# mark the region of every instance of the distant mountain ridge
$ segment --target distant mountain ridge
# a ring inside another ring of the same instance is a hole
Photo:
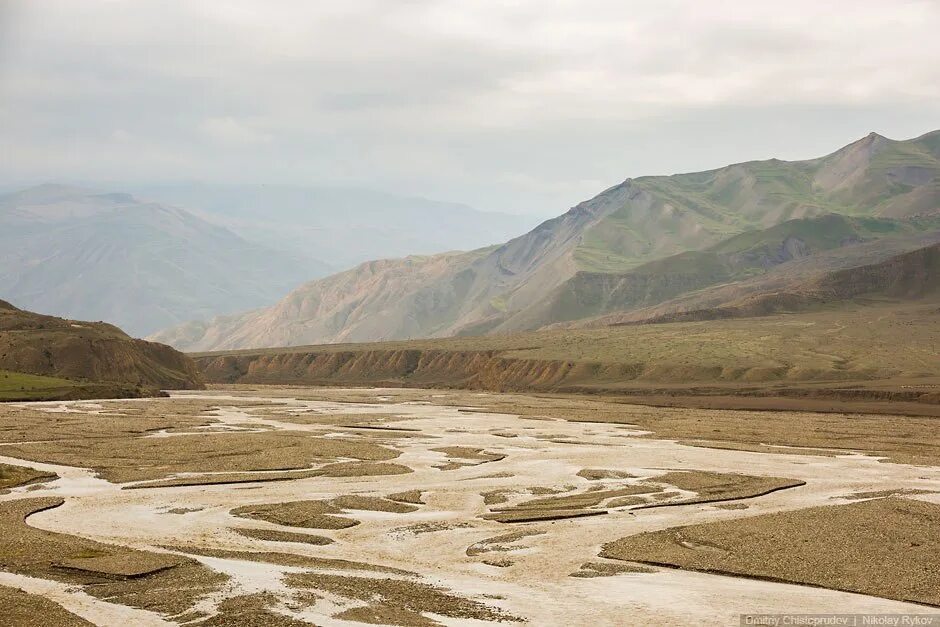
[[[131,187],[139,196],[188,208],[203,218],[231,229],[247,240],[301,255],[311,255],[337,268],[348,268],[367,260],[473,249],[501,242],[532,227],[538,220],[528,216],[481,211],[459,203],[437,201],[359,188],[243,184],[173,183]]]
[[[110,321],[138,336],[196,316],[208,316],[265,304],[308,278],[328,272],[327,265],[246,241],[225,228],[211,224],[182,209],[144,201],[125,193],[109,193],[51,183],[0,196],[0,296],[30,309],[73,318]]]
[[[535,329],[565,321],[646,306],[724,281],[739,281],[829,250],[851,258],[859,246],[870,259],[872,250],[863,246],[871,241],[910,241],[938,228],[936,218],[940,202],[940,130],[911,140],[893,141],[873,133],[823,158],[790,162],[775,159],[737,164],[707,172],[629,179],[507,243],[466,253],[364,263],[351,270],[303,285],[271,307],[201,323],[188,324],[159,333],[155,337],[189,351],[511,332]],[[634,286],[645,275],[658,292],[638,296]],[[662,283],[675,282],[674,288],[663,289]],[[898,251],[893,244],[885,256]]]

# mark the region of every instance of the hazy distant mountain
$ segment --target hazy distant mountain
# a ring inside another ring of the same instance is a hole
[[[138,195],[193,210],[203,217],[227,227],[249,240],[303,254],[315,251],[315,257],[341,269],[371,259],[472,249],[501,242],[528,230],[539,221],[533,217],[479,211],[461,204],[434,201],[354,188],[305,187],[277,185],[228,185],[197,183],[176,183],[161,185],[139,186],[132,188]]]
[[[210,316],[267,304],[302,282],[329,270],[325,264],[255,244],[181,209],[141,201],[125,193],[106,193],[59,185],[44,185],[0,196],[0,297],[22,307],[68,318],[109,321],[137,336],[195,317]]]
[[[467,253],[371,262],[298,288],[274,306],[248,313],[177,327],[154,337],[189,350],[202,350],[505,332],[533,329],[558,322],[648,306],[713,284],[746,280],[776,267],[835,250],[851,260],[854,248],[875,240],[916,242],[919,236],[937,229],[936,215],[940,206],[940,130],[909,141],[895,141],[873,134],[820,159],[790,162],[775,159],[745,163],[699,173],[629,179],[507,243]],[[897,253],[898,246],[887,246],[884,255]]]

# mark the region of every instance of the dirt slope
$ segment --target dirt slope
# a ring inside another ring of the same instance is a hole
[[[131,338],[116,327],[102,322],[80,322],[24,311],[0,300],[0,370],[69,380],[79,384],[118,384],[122,390],[141,388],[141,393],[161,389],[202,388],[201,379],[189,357],[165,345]]]

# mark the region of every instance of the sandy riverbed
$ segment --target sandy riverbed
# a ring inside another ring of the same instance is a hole
[[[170,399],[134,403],[210,403],[211,409],[199,413],[209,425],[155,431],[138,437],[168,439],[196,433],[207,439],[234,432],[246,434],[295,433],[380,444],[400,453],[391,461],[413,472],[364,476],[310,476],[264,481],[263,473],[304,472],[296,468],[263,470],[236,483],[129,489],[135,483],[115,484],[96,477],[95,470],[6,455],[0,446],[0,462],[57,473],[59,480],[13,489],[0,500],[55,496],[66,499],[63,505],[31,515],[27,524],[41,530],[79,536],[106,544],[187,555],[230,579],[195,604],[202,617],[211,616],[228,600],[263,594],[268,612],[321,625],[355,624],[355,609],[377,604],[338,585],[300,589],[296,584],[306,572],[356,579],[375,577],[416,581],[493,609],[493,615],[444,615],[418,603],[408,611],[445,624],[484,624],[499,617],[546,625],[736,623],[739,613],[924,612],[923,606],[875,597],[799,585],[656,567],[601,577],[571,577],[587,563],[620,563],[598,557],[603,545],[634,534],[685,525],[844,503],[854,493],[918,490],[911,498],[940,504],[940,468],[884,463],[860,452],[833,451],[823,455],[784,449],[769,453],[695,447],[653,437],[630,425],[527,418],[425,401],[410,401],[399,391],[358,391],[359,402],[338,402],[336,390],[308,390],[295,396],[207,392],[178,394]],[[344,529],[299,528],[231,514],[235,508],[301,501],[330,501],[351,495],[383,497],[418,490],[421,501],[410,513],[343,508],[342,515],[359,523]],[[44,596],[94,624],[160,624],[189,620],[95,598],[80,586],[0,572],[0,584]],[[677,470],[792,479],[804,485],[734,500],[650,508],[643,505],[688,499],[697,492],[657,483],[657,478]],[[646,485],[651,488],[626,507],[607,500],[586,508],[597,514],[509,525],[483,516],[536,499]],[[324,545],[259,540],[234,531],[249,528],[311,533],[334,540]],[[52,416],[107,413],[110,402],[28,405]],[[272,553],[353,562],[348,568],[269,557]],[[199,480],[221,472],[177,472],[169,465],[166,477]],[[609,478],[585,478],[584,469],[610,470]],[[369,572],[363,565],[401,570],[405,574]],[[356,461],[339,457],[320,465]],[[346,423],[336,416],[367,417]],[[486,541],[513,533],[511,541]]]

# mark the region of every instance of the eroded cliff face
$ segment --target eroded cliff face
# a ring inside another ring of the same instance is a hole
[[[7,335],[0,333],[0,369],[84,381],[124,383],[158,389],[201,389],[204,385],[193,361],[184,354],[170,347],[156,343],[130,339],[98,338],[81,335],[62,337],[43,336],[29,339],[17,338],[7,341]]]
[[[201,356],[195,359],[207,381],[219,383],[338,384],[399,385],[490,390],[494,391],[557,390],[565,386],[604,381],[612,382],[632,379],[642,375],[644,368],[640,366],[531,359],[515,359],[501,356],[499,351],[404,350],[385,350],[306,352],[277,354]]]
[[[866,378],[876,373],[832,370],[810,372],[798,365],[781,367],[697,364],[678,361],[667,362],[607,363],[602,362],[515,358],[506,356],[502,351],[472,351],[423,349],[358,350],[313,350],[296,352],[197,356],[196,361],[204,377],[211,383],[309,385],[396,386],[484,390],[502,392],[562,392],[609,391],[631,384],[743,382],[796,381]]]

